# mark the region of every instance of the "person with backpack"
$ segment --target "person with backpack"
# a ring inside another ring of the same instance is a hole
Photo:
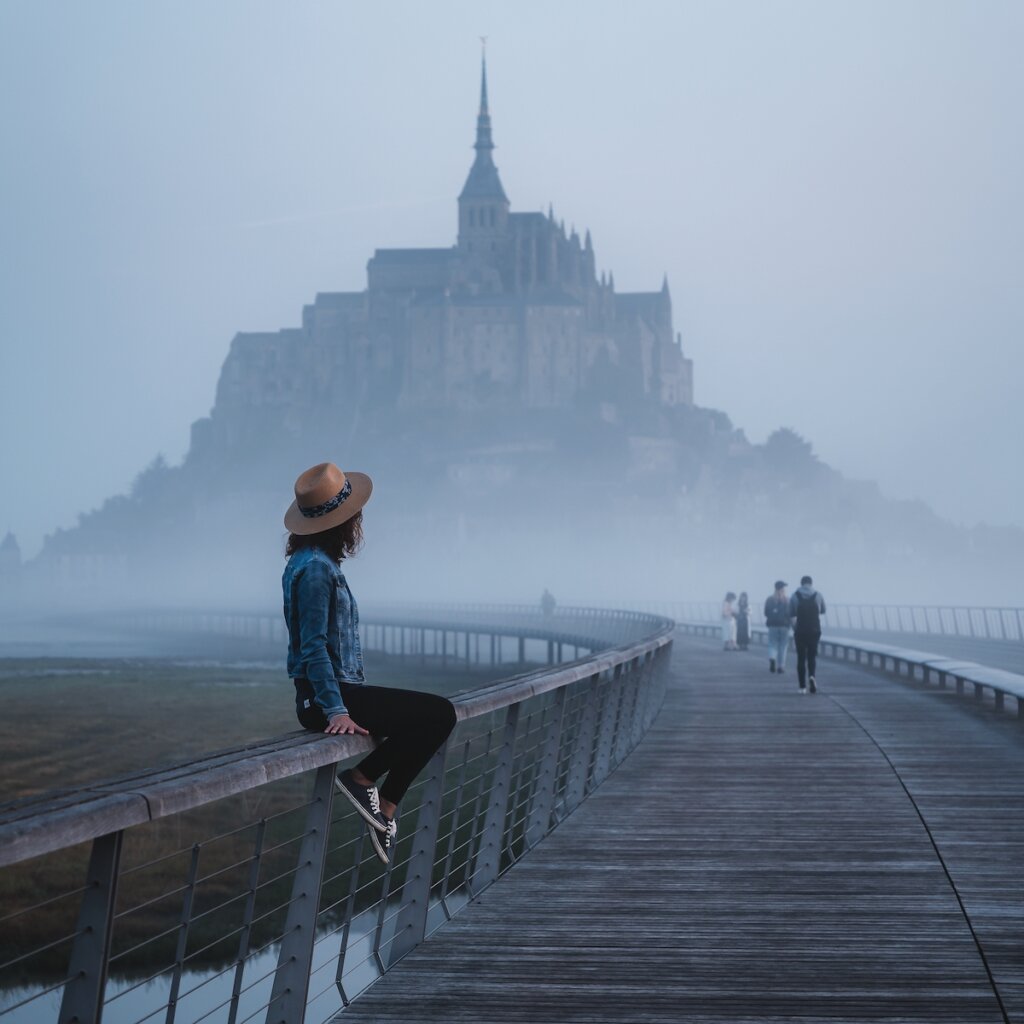
[[[785,581],[777,580],[774,585],[774,593],[767,598],[764,605],[765,622],[768,630],[768,640],[770,667],[772,673],[783,673],[785,669],[786,654],[788,649],[791,620],[789,608],[789,600],[784,589],[789,585]]]
[[[817,692],[816,677],[816,656],[821,633],[821,616],[826,613],[824,597],[814,589],[811,576],[806,575],[801,578],[801,585],[790,599],[789,612],[793,626],[797,660],[798,683],[800,692],[813,694]]]

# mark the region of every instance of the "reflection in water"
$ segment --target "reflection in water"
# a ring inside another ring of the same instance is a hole
[[[235,968],[234,964],[219,970],[184,971],[181,982],[176,1017],[179,1022],[207,1021],[213,1024],[227,1020],[234,982]],[[103,1024],[135,1024],[146,1019],[160,1020],[166,1007],[171,985],[170,972],[160,977],[141,984],[136,980],[108,980]],[[343,1006],[335,981],[341,931],[327,930],[321,933],[315,946],[309,991],[311,1019],[325,1019]],[[379,977],[372,955],[378,910],[353,920],[348,942],[344,983],[350,999]],[[257,1018],[270,999],[280,946],[274,944],[246,962],[236,1020],[243,1021],[252,1015]],[[38,988],[33,986],[0,991],[0,1010],[4,1024],[57,1024],[62,991],[52,992],[8,1013],[6,1009],[30,997]],[[383,947],[390,937],[386,927],[382,940]]]

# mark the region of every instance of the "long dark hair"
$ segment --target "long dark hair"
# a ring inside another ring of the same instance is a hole
[[[355,516],[339,525],[323,532],[307,535],[289,534],[284,555],[289,557],[301,550],[313,547],[320,548],[330,559],[340,564],[345,558],[355,554],[363,542],[362,521],[362,509]]]

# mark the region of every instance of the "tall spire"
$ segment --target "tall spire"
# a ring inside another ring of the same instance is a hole
[[[492,154],[494,147],[488,101],[485,37],[481,37],[484,48],[482,53],[481,72],[480,105],[477,120],[475,148],[476,156],[464,187],[459,200],[494,200],[507,203],[507,198],[504,192]]]
[[[482,46],[481,53],[482,68],[481,79],[481,101],[480,103],[481,113],[488,113],[487,89],[486,66],[486,48],[487,36],[482,36],[481,41]]]
[[[486,53],[486,37],[481,37],[482,49],[480,104],[477,122],[477,134],[474,148],[479,152],[483,150],[493,150],[494,146],[491,133],[491,124],[488,103]]]

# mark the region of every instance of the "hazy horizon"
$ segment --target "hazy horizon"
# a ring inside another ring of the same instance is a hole
[[[209,412],[221,364],[234,332],[294,326],[317,291],[359,290],[374,247],[452,245],[457,194],[470,164],[479,68],[479,35],[488,34],[491,106],[500,172],[514,210],[547,209],[593,236],[599,269],[613,270],[618,290],[656,290],[667,271],[685,354],[694,359],[696,401],[726,411],[754,442],[787,425],[809,439],[822,459],[853,479],[874,479],[894,498],[921,498],[952,522],[1024,525],[1017,445],[1024,420],[1015,392],[1024,371],[1022,144],[1018,124],[1024,8],[1011,4],[642,4],[638,6],[454,3],[435,10],[403,2],[372,10],[332,4],[100,4],[42,3],[0,9],[0,79],[8,149],[0,168],[6,228],[1,240],[0,536],[11,528],[30,558],[47,534],[124,490],[158,452],[176,464],[187,451],[189,424]]]

